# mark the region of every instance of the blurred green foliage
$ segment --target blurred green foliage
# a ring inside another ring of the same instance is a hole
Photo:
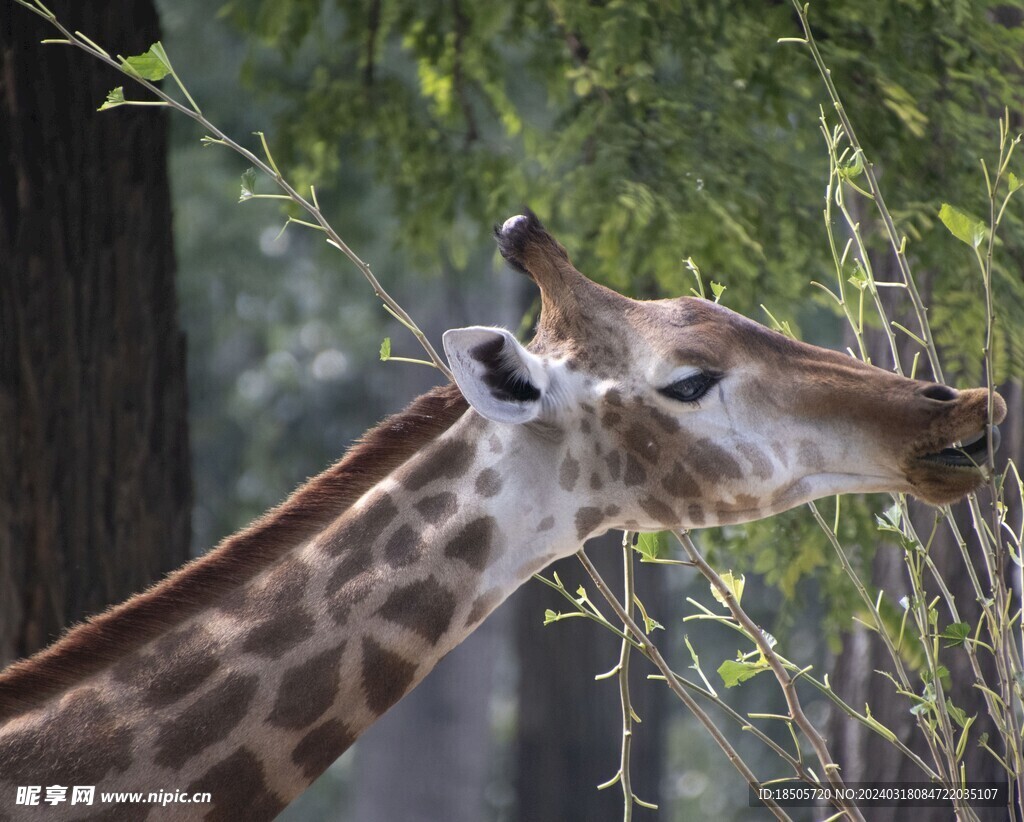
[[[526,203],[540,213],[588,275],[637,297],[688,293],[694,282],[683,261],[691,255],[707,277],[728,285],[724,303],[763,321],[762,304],[813,342],[842,343],[830,300],[808,283],[834,279],[820,219],[828,159],[817,124],[821,105],[829,112],[820,79],[801,46],[775,42],[801,33],[789,3],[553,0],[495,4],[473,0],[358,0],[341,4],[316,0],[230,0],[223,13],[284,62],[251,62],[249,81],[281,102],[278,123],[286,161],[302,181],[330,182],[350,165],[372,169],[375,185],[389,192],[400,227],[393,241],[425,263],[465,268],[469,250],[486,244],[487,229]],[[997,148],[997,115],[1008,105],[1019,129],[1024,101],[1022,3],[868,0],[811,5],[811,23],[869,158],[880,168],[887,201],[904,233],[953,382],[979,383],[984,301],[973,259],[936,218],[943,201],[983,216],[985,192],[978,157]],[[817,577],[830,608],[829,637],[845,625],[854,601],[815,526],[800,511],[771,521],[707,533],[705,546],[741,555],[790,598],[803,578]],[[998,378],[1024,371],[1024,225],[1017,211],[1006,218],[996,268]],[[869,562],[877,536],[864,506],[848,505],[842,535],[862,562]],[[880,260],[889,252],[868,199],[859,202],[865,232]],[[293,80],[279,68],[313,61],[315,69]],[[894,270],[876,260],[876,277]]]
[[[293,84],[253,64],[251,78],[258,86],[286,96],[280,122],[291,165],[308,180],[330,181],[346,163],[366,164],[392,195],[401,223],[401,243],[430,259],[445,258],[460,266],[491,224],[527,203],[547,220],[589,275],[635,295],[678,294],[688,289],[681,260],[692,255],[710,277],[730,284],[732,306],[756,316],[760,303],[797,315],[793,300],[819,300],[806,284],[828,270],[819,219],[827,163],[816,123],[823,96],[820,81],[800,46],[775,42],[800,31],[789,3],[640,2],[573,0],[495,4],[473,0],[360,0],[338,4],[316,0],[231,0],[224,9],[229,18],[291,63],[315,58],[316,69]],[[921,271],[929,273],[938,335],[965,379],[978,374],[980,283],[935,218],[943,200],[980,213],[984,191],[977,156],[996,145],[995,117],[1004,105],[1021,112],[1024,28],[1002,24],[1019,19],[1020,3],[871,0],[813,5],[810,18],[870,157],[885,169],[883,185]],[[1005,331],[1023,316],[1021,220],[1008,224],[999,283],[1001,302],[1011,310]],[[1004,336],[1002,364],[1020,370],[1024,347],[1019,333]]]

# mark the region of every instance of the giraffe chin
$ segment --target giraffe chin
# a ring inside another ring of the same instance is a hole
[[[907,471],[907,479],[911,486],[910,492],[917,498],[934,505],[944,505],[956,502],[982,485],[986,479],[990,446],[993,453],[998,449],[1001,440],[999,428],[993,424],[990,437],[986,430],[965,439],[960,447],[952,446],[914,457]]]

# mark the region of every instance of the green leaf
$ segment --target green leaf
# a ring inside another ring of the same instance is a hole
[[[893,527],[897,529],[900,527],[902,520],[902,515],[899,503],[895,503],[883,512],[883,516]]]
[[[710,283],[710,287],[714,295],[714,302],[717,303],[719,302],[722,295],[727,287],[724,285],[713,281]]]
[[[1008,174],[1009,188],[1011,194],[1024,186],[1024,181],[1020,180],[1011,170]]]
[[[737,578],[729,571],[720,575],[722,580],[725,584],[732,594],[737,604],[741,601],[746,578],[742,574]],[[726,598],[712,585],[711,590],[714,598],[724,606],[727,605]]]
[[[768,662],[752,662],[733,660],[726,660],[718,667],[718,673],[722,679],[724,685],[728,688],[734,687],[752,678],[769,667]]]
[[[633,547],[641,556],[641,562],[651,562],[668,557],[668,536],[666,531],[651,533],[642,533],[638,535],[637,544]]]
[[[944,203],[940,209],[938,217],[954,236],[974,248],[978,248],[988,234],[988,228],[980,219],[964,212],[951,205]]]
[[[546,609],[544,613],[544,625],[548,625],[552,622],[557,621],[558,615],[556,612],[551,609]]]
[[[381,361],[387,361],[391,355],[391,342],[390,337],[385,337],[382,342],[380,348],[380,357]]]
[[[241,190],[239,201],[240,203],[253,197],[255,192],[256,173],[254,168],[250,168],[241,175]]]
[[[962,644],[966,638],[970,634],[971,626],[967,623],[957,622],[949,625],[938,635],[949,642],[943,647],[948,648],[956,647]]]
[[[963,709],[956,707],[947,697],[946,702],[947,713],[959,727],[963,728],[968,720],[966,713]]]
[[[843,164],[837,169],[839,176],[846,180],[850,180],[854,179],[862,174],[864,169],[863,153],[859,150],[855,152],[854,159]]]
[[[150,81],[157,81],[162,79],[172,72],[172,68],[161,43],[158,41],[151,46],[149,50],[140,55],[122,59],[122,66],[129,73]]]
[[[102,111],[122,105],[126,103],[124,95],[123,86],[119,86],[108,92],[105,102],[97,110]]]

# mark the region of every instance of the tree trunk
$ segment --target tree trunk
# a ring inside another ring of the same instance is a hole
[[[0,19],[0,306],[0,665],[29,654],[51,642],[65,626],[143,588],[188,557],[191,500],[185,376],[185,341],[177,323],[170,200],[166,166],[167,122],[162,112],[124,108],[99,114],[95,111],[110,89],[125,82],[117,73],[72,48],[38,43],[56,33],[35,15],[10,3]],[[79,29],[114,52],[138,54],[159,38],[158,16],[151,1],[127,0],[83,4],[53,1],[49,4],[70,29]]]
[[[617,677],[595,682],[594,676],[608,671],[618,662],[621,640],[588,620],[574,619],[543,626],[544,609],[567,612],[569,604],[553,591],[533,581],[516,593],[516,641],[519,661],[518,720],[516,752],[515,819],[579,822],[620,818],[623,799],[620,785],[599,792],[595,787],[611,778],[619,768],[622,721]],[[664,684],[645,680],[654,669],[636,652],[631,667],[631,701],[643,724],[635,724],[630,755],[633,793],[644,801],[660,804],[668,705]],[[621,595],[622,579],[621,533],[615,532],[588,542],[588,554],[608,584]],[[664,568],[637,564],[636,589],[652,615],[665,620]],[[604,604],[578,559],[571,557],[554,564],[545,574],[556,571],[571,592],[583,583],[596,603]],[[641,809],[637,812],[653,819],[655,814]]]

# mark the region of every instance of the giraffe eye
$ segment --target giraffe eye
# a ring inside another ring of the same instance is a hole
[[[660,393],[667,397],[683,402],[693,402],[701,398],[720,379],[718,375],[710,374],[702,371],[680,380],[660,389]]]

